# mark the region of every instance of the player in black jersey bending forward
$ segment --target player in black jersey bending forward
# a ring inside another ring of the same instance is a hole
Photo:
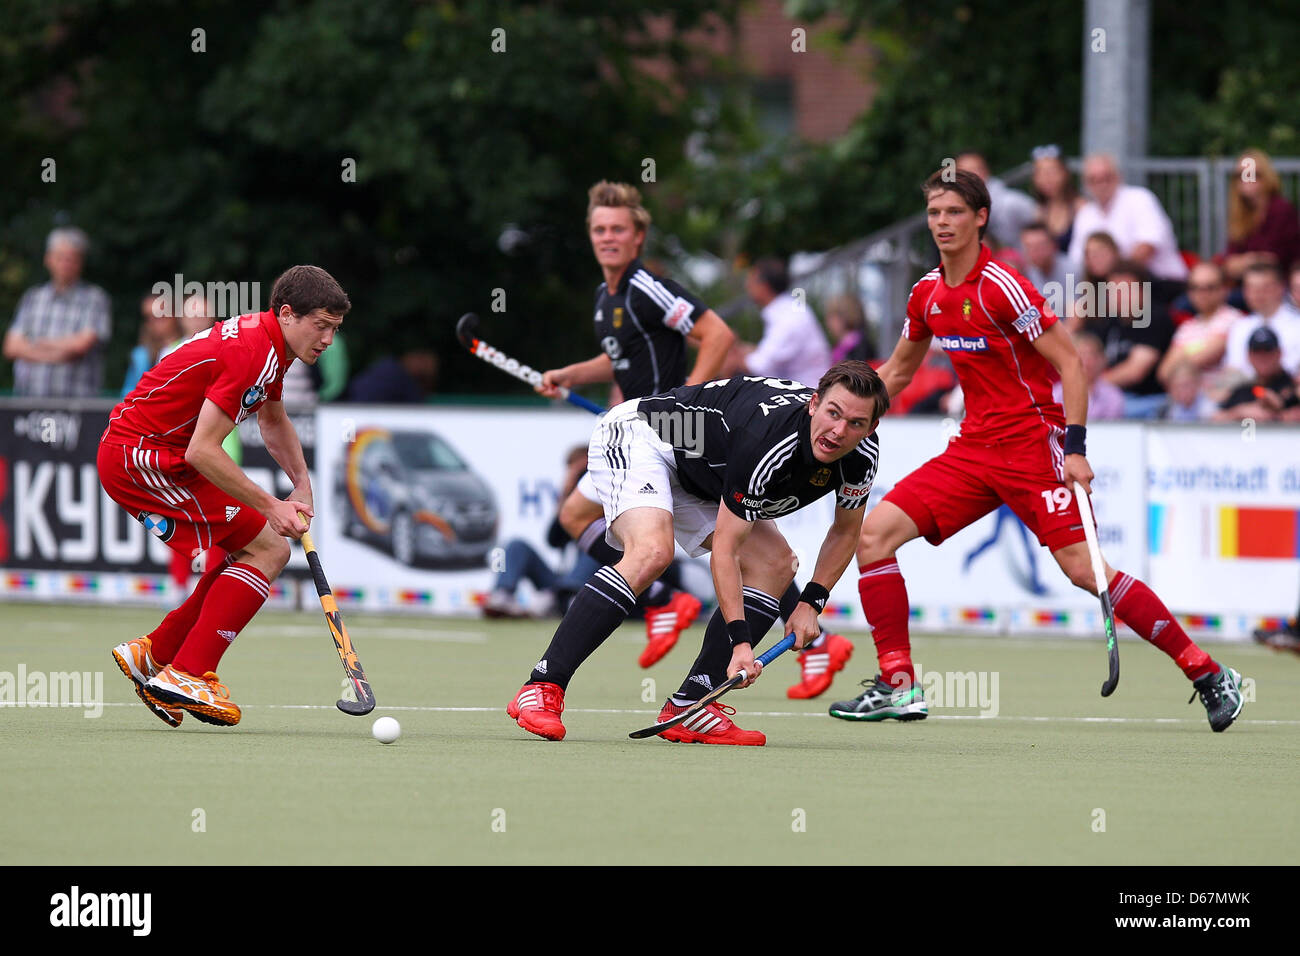
[[[890,400],[882,382],[865,362],[843,362],[827,370],[815,392],[788,380],[743,377],[678,388],[666,394],[628,401],[612,410],[597,427],[589,445],[589,472],[605,513],[609,536],[624,545],[619,561],[594,573],[563,618],[546,652],[506,711],[522,728],[548,739],[563,739],[563,695],[578,666],[628,617],[640,592],[661,573],[673,556],[674,540],[694,556],[709,551],[718,607],[708,625],[701,651],[684,683],[662,709],[660,721],[673,717],[721,681],[743,669],[755,679],[761,671],[752,651],[779,615],[778,596],[794,578],[795,556],[771,519],[791,513],[834,491],[837,506],[809,584],[786,624],[801,648],[819,635],[818,618],[830,591],[855,553],[865,504],[876,472],[879,444],[873,433]],[[672,741],[749,745],[765,744],[764,734],[739,729],[727,716],[735,711],[715,703],[687,722],[660,735]]]

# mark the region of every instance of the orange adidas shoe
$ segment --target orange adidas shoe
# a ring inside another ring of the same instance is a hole
[[[508,716],[516,720],[519,726],[533,734],[551,740],[561,741],[567,733],[560,716],[564,708],[564,690],[555,683],[526,683],[506,708]]]
[[[179,726],[184,716],[184,711],[178,708],[166,707],[152,701],[143,690],[144,684],[161,670],[153,657],[150,637],[144,636],[118,645],[111,652],[114,659],[125,676],[132,680],[135,691],[143,703],[158,717],[173,728]]]
[[[241,710],[229,697],[228,689],[218,681],[217,675],[210,671],[199,678],[168,665],[164,667],[144,685],[144,692],[152,702],[164,707],[178,707],[190,713],[203,722],[221,726],[232,726],[238,724],[241,718]]]
[[[658,736],[673,742],[752,746],[765,746],[766,738],[762,732],[742,730],[728,718],[736,713],[735,708],[719,703],[712,703],[696,715],[675,727],[664,730]],[[668,700],[660,712],[657,722],[662,722],[680,714],[688,708],[680,707]]]
[[[642,668],[649,668],[665,656],[675,645],[680,635],[699,615],[702,605],[698,599],[685,591],[676,591],[668,603],[661,606],[646,609],[645,620],[648,643],[640,655],[638,662]]]
[[[838,634],[829,634],[820,647],[803,649],[798,658],[801,671],[801,682],[787,689],[787,697],[793,699],[806,699],[818,697],[830,687],[835,673],[842,670],[852,655],[854,648],[852,642]]]

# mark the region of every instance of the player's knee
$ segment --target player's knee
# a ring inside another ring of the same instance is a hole
[[[1073,561],[1063,568],[1072,583],[1076,586],[1091,593],[1096,594],[1096,585],[1095,576],[1090,561]]]
[[[856,555],[859,565],[865,565],[879,561],[891,556],[893,551],[886,536],[878,531],[864,526],[858,542]]]
[[[291,548],[288,540],[277,535],[265,553],[268,563],[274,568],[277,575],[287,564],[291,555]]]

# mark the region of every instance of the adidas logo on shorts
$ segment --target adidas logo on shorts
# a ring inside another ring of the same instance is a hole
[[[647,482],[638,492],[640,494],[657,494],[656,490],[651,484]]]

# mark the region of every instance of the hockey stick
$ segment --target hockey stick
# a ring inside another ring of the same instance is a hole
[[[663,731],[678,725],[696,715],[736,686],[747,680],[747,673],[743,670],[711,691],[682,713],[664,722],[630,733],[629,738],[640,739],[657,735]],[[758,661],[765,667],[783,653],[793,647],[795,638],[792,633],[759,657]]]
[[[475,313],[467,313],[458,320],[456,330],[457,336],[462,345],[477,357],[506,373],[534,387],[541,385],[542,373],[507,356],[478,337],[479,319]],[[574,405],[600,415],[605,413],[604,408],[564,387],[557,388],[562,398]]]
[[[341,699],[335,703],[339,710],[352,716],[363,716],[375,709],[376,701],[361,664],[353,647],[328,583],[314,545],[309,533],[304,533],[301,539],[325,616],[346,674],[354,689],[357,697],[356,701]]]
[[[1099,547],[1094,518],[1087,494],[1080,483],[1075,482],[1075,494],[1089,551],[1099,598],[1101,602],[1107,643],[1109,674],[1101,689],[1101,695],[1106,698],[1113,693],[1119,681],[1119,659],[1113,609],[1106,579],[1103,560]]]

